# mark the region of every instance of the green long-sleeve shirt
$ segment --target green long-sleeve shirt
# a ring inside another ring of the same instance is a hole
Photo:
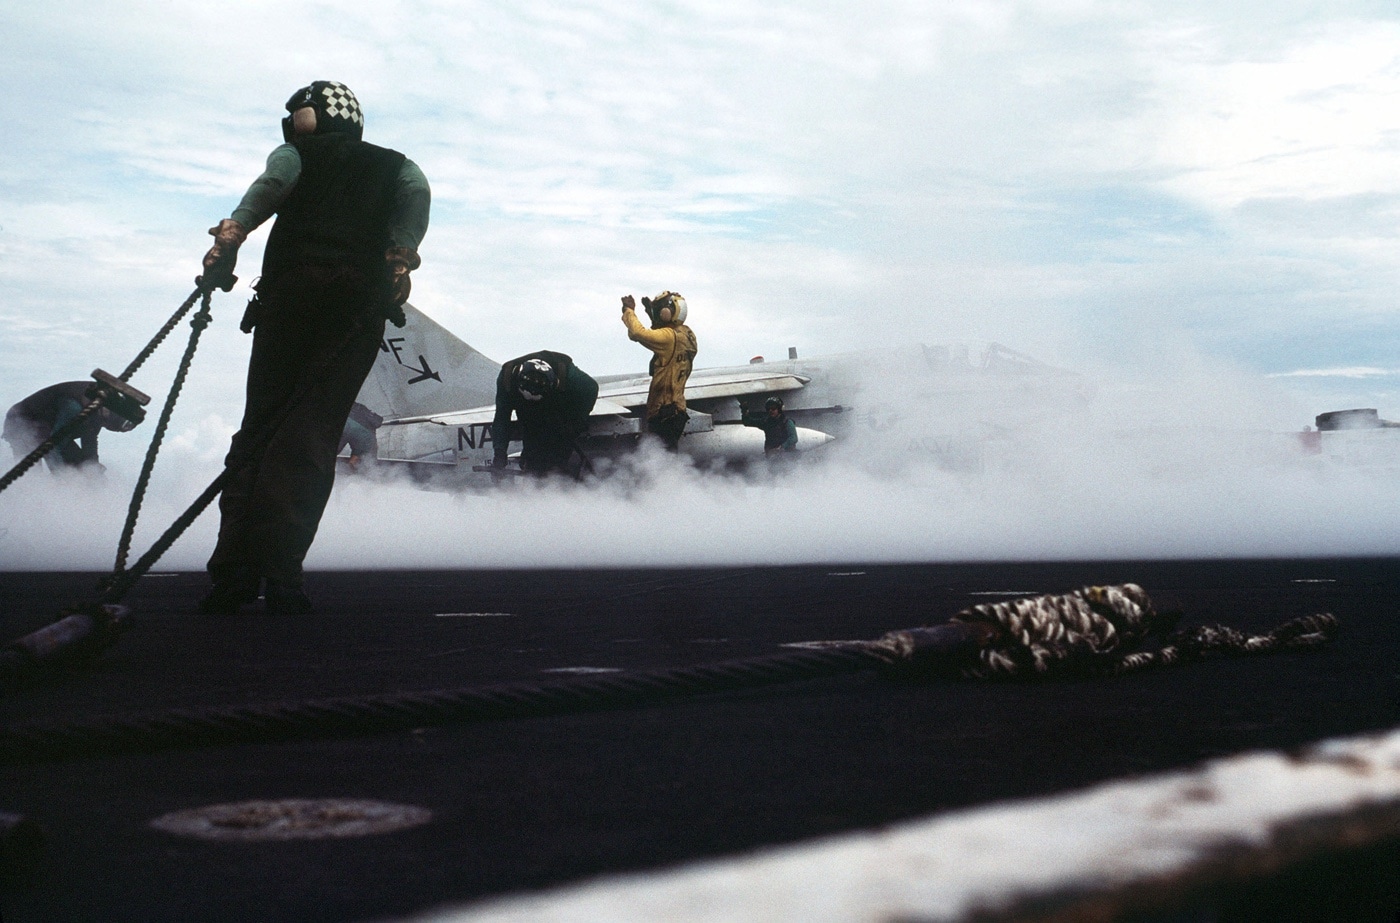
[[[766,409],[762,411],[747,411],[742,414],[741,421],[743,425],[762,429],[765,434],[765,453],[776,450],[791,451],[796,449],[798,442],[797,427],[792,419],[781,413],[776,417],[770,416]]]
[[[265,170],[250,186],[230,216],[250,232],[270,218],[293,191],[301,175],[302,159],[294,144],[284,143],[273,150],[267,159]],[[393,210],[389,229],[391,245],[417,249],[426,233],[429,221],[431,197],[429,184],[421,169],[411,160],[405,159],[397,178]]]

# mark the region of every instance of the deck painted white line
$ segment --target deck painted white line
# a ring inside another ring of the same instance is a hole
[[[1379,842],[1400,835],[1400,728],[1379,735],[1330,741],[1301,753],[1257,752],[1213,761],[1193,770],[1098,786],[1065,796],[995,805],[808,843],[651,873],[629,874],[540,893],[509,897],[417,918],[445,923],[634,923],[722,921],[729,923],[877,923],[901,919],[953,923],[1014,913],[1034,900],[1043,914],[1054,903],[1097,899],[1099,907],[1131,906],[1135,895],[1216,882],[1224,869],[1270,871],[1276,864],[1321,855],[1333,849]]]
[[[623,672],[618,668],[609,668],[585,666],[577,666],[575,667],[566,667],[545,669],[541,671],[545,673],[566,674],[576,674],[581,675]]]
[[[496,612],[461,612],[457,613],[435,613],[433,617],[440,618],[506,618],[517,617],[514,613]]]

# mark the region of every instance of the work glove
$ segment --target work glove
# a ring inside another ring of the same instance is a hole
[[[237,251],[247,237],[248,231],[238,222],[230,218],[221,220],[217,226],[210,228],[208,233],[215,238],[215,242],[203,258],[203,274],[196,279],[196,284],[203,288],[219,288],[225,291],[230,291],[236,281],[233,271],[236,264]]]
[[[391,306],[385,314],[395,326],[402,327],[407,323],[401,306],[408,300],[411,289],[410,273],[421,265],[421,260],[417,252],[412,247],[389,247],[385,253],[386,266],[388,270],[391,298]]]

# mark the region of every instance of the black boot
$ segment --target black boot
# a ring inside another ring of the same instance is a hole
[[[312,611],[313,605],[300,584],[283,583],[269,578],[267,581],[264,602],[266,610],[269,614],[284,615],[306,614]]]
[[[216,580],[210,590],[199,602],[198,610],[201,614],[212,615],[235,615],[243,605],[254,602],[258,598],[259,582],[258,578],[238,577]]]

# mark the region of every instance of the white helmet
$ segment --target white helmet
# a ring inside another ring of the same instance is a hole
[[[645,297],[641,299],[646,312],[651,319],[653,327],[684,324],[688,313],[686,301],[679,293],[668,291],[663,291],[651,299]]]

